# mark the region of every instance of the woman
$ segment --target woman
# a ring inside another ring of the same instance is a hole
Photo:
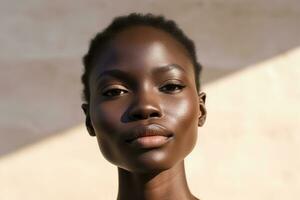
[[[198,199],[190,192],[186,179],[184,165],[184,159],[192,150],[196,142],[198,126],[203,126],[206,117],[205,100],[205,93],[200,91],[199,75],[202,67],[197,61],[194,45],[177,26],[173,21],[167,20],[163,17],[150,14],[145,15],[133,13],[129,15],[116,18],[105,30],[98,34],[91,42],[89,50],[83,60],[85,69],[82,79],[84,87],[83,97],[85,101],[82,105],[86,118],[86,126],[90,136],[96,136],[101,151],[104,157],[118,168],[119,183],[118,200],[163,200],[176,199],[185,200]]]

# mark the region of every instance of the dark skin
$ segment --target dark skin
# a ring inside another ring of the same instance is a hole
[[[119,183],[118,200],[188,200],[197,199],[189,190],[186,179],[184,165],[184,159],[192,150],[197,140],[198,128],[204,124],[206,116],[205,101],[205,93],[197,91],[195,81],[193,65],[184,46],[166,32],[152,27],[144,26],[138,26],[125,29],[116,35],[106,48],[105,52],[98,56],[93,62],[93,69],[89,77],[90,91],[90,104],[83,104],[82,107],[86,115],[86,124],[89,134],[97,137],[99,147],[104,157],[110,162],[118,167]],[[149,148],[137,148],[128,144],[125,139],[137,125],[145,126],[149,124],[158,124],[165,128],[166,132],[172,134],[166,143],[157,147]],[[119,69],[125,73],[115,72]],[[114,69],[114,73],[106,72]]]

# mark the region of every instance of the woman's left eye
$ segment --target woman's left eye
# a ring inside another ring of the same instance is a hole
[[[177,91],[179,91],[185,87],[184,85],[174,84],[167,84],[160,88],[161,91],[170,92],[168,93],[173,93]]]
[[[128,91],[116,88],[117,89],[111,89],[104,92],[103,93],[102,95],[108,97],[112,97],[119,96],[123,94],[128,92]]]

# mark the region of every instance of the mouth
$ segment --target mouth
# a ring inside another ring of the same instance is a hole
[[[143,126],[138,126],[131,130],[128,139],[126,139],[126,143],[127,143],[132,146],[132,147],[145,149],[150,148],[157,148],[162,146],[168,143],[173,137],[173,133],[169,131],[165,128],[157,124],[149,124],[151,125]]]

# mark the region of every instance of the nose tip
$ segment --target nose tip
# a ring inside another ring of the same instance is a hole
[[[156,107],[149,105],[136,105],[129,113],[129,118],[132,120],[142,120],[150,118],[158,118],[162,116],[160,109]]]
[[[162,117],[162,113],[160,100],[159,96],[156,95],[156,91],[152,90],[152,87],[149,87],[149,85],[145,85],[144,87],[140,87],[132,97],[132,101],[130,106],[127,111],[128,115],[129,116],[127,116],[130,121],[143,120],[151,118],[158,118]]]

